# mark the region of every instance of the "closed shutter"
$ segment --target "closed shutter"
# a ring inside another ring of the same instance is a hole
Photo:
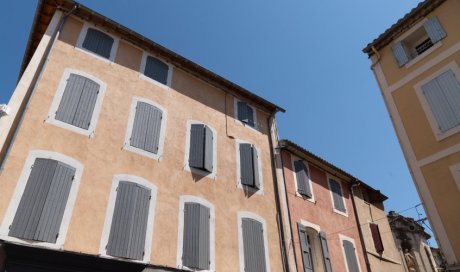
[[[303,162],[299,160],[294,162],[295,174],[296,172],[297,189],[299,193],[310,198],[312,197],[308,175],[308,171]]]
[[[34,163],[23,194],[9,232],[10,236],[31,240],[55,243],[58,236],[61,223],[75,173],[75,168],[55,160],[49,159],[37,158]]]
[[[265,272],[266,268],[265,249],[263,233],[263,227],[262,223],[252,219],[248,218],[242,218],[243,243],[245,272]]]
[[[332,267],[330,258],[328,248],[327,240],[325,232],[319,232],[319,237],[321,242],[321,246],[322,250],[324,263],[326,272],[332,272]]]
[[[110,58],[110,55],[111,51],[114,41],[114,39],[108,35],[100,31],[90,28],[88,28],[87,33],[85,39],[83,43],[83,48],[84,48],[99,55],[108,59]]]
[[[450,69],[421,87],[424,95],[435,117],[440,131],[444,132],[459,125],[460,123],[460,85],[454,74]]]
[[[205,137],[204,164],[204,169],[209,172],[213,172],[213,159],[214,161],[213,154],[213,144],[214,138],[212,130],[208,127],[206,125],[205,130]]]
[[[210,268],[210,209],[207,207],[197,203],[186,202],[184,205],[184,222],[183,245],[183,255],[182,257],[183,265],[192,268],[207,270]]]
[[[151,78],[165,85],[167,85],[167,81],[169,66],[163,62],[156,58],[149,56],[148,56],[146,60],[146,64],[145,66],[144,73],[146,76]]]
[[[107,254],[113,256],[138,260],[142,260],[144,256],[145,243],[148,217],[151,198],[151,190],[134,183],[126,181],[120,181],[117,191],[116,199],[107,249]]]
[[[97,83],[85,77],[74,74],[70,74],[61,100],[56,114],[55,119],[75,126],[84,129],[88,129],[90,124],[100,87]]]
[[[244,102],[238,101],[237,106],[237,111],[238,117],[237,115],[238,120],[251,126],[254,127],[254,114],[253,110],[248,104]]]
[[[384,251],[384,247],[382,242],[380,233],[378,225],[373,223],[370,223],[370,228],[374,244],[376,251],[379,252],[379,253]]]
[[[200,169],[204,169],[204,161],[205,153],[204,155],[205,137],[205,126],[201,124],[192,124],[190,132],[190,143],[189,166]]]
[[[302,256],[304,271],[307,272],[313,272],[313,266],[308,237],[306,229],[299,223],[297,223],[299,236],[300,246]]]
[[[342,192],[340,185],[337,181],[331,179],[329,180],[330,186],[330,188],[332,192],[334,204],[334,208],[342,212],[346,212],[346,210],[344,204]]]
[[[161,128],[162,115],[162,111],[156,107],[147,103],[143,102],[137,102],[136,110],[135,115],[130,142],[131,146],[139,148],[148,152],[156,154],[158,153]]]
[[[258,168],[258,153],[255,147],[250,144],[243,143],[239,145],[240,153],[240,166],[241,184],[244,185],[256,188],[260,188],[260,180]]]
[[[348,270],[348,272],[359,272],[359,269],[356,255],[354,246],[352,242],[345,240],[343,240],[343,245],[345,252]]]
[[[424,28],[433,44],[437,42],[446,37],[447,34],[439,22],[438,18],[436,17],[432,17],[424,23]]]
[[[397,62],[400,67],[406,64],[410,59],[410,55],[403,42],[401,41],[399,42],[397,42],[392,48],[393,54]]]
[[[253,175],[254,183],[254,187],[258,189],[260,188],[260,179],[259,175],[258,162],[259,158],[257,150],[253,145],[252,148],[252,159],[253,169],[254,177]]]

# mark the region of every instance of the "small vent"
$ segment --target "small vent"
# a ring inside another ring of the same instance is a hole
[[[417,55],[420,55],[431,47],[433,46],[433,44],[430,38],[428,38],[415,47],[415,49],[417,53]]]

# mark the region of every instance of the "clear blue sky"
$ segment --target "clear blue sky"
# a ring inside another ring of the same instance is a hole
[[[82,0],[81,3],[153,40],[269,100],[285,108],[288,112],[277,115],[280,137],[290,139],[311,151],[363,180],[389,197],[385,204],[387,210],[402,211],[420,202],[375,80],[367,56],[361,52],[362,48],[418,4],[419,0],[347,0],[316,1],[298,0],[281,1],[275,0],[204,0],[194,1],[164,0],[98,1]],[[3,40],[0,44],[0,103],[6,103],[14,89],[35,10],[36,1],[5,1],[2,8],[9,11],[0,17],[0,27]],[[418,218],[415,208],[402,214]]]

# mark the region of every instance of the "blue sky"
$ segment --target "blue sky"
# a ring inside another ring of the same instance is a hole
[[[280,137],[289,139],[360,178],[389,197],[385,204],[387,210],[403,211],[420,202],[374,77],[370,69],[370,62],[361,49],[418,4],[419,0],[347,0],[316,1],[296,0],[281,1],[275,0],[208,0],[192,1],[164,0],[98,1],[82,0],[81,3],[118,22],[267,99],[285,108],[287,112],[277,116]],[[9,12],[0,16],[0,25],[3,41],[0,45],[0,103],[6,103],[14,89],[35,10],[36,1],[6,1],[2,7]],[[410,209],[402,214],[418,218],[416,210]]]

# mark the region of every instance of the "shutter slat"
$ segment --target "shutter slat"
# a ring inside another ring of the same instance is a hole
[[[212,130],[208,127],[206,125],[205,130],[205,142],[204,161],[204,169],[209,172],[213,172],[213,143],[214,139],[213,138],[213,134]]]
[[[70,74],[69,78],[68,78],[66,86],[58,108],[56,112],[55,119],[70,124],[72,124],[83,90],[86,80],[86,78],[82,76],[74,74]]]
[[[196,268],[209,270],[210,266],[210,209],[200,204],[200,210],[199,219],[200,223],[199,232],[199,246],[198,267]]]
[[[154,106],[143,102],[137,102],[135,111],[135,115],[130,139],[130,145],[137,148],[144,150],[151,153],[157,154],[158,152],[159,142],[161,130],[162,112],[161,110]]]
[[[311,257],[310,246],[308,241],[307,232],[305,228],[299,223],[297,223],[298,232],[299,236],[300,246],[302,256],[304,271],[307,272],[313,272],[313,266]]]
[[[400,67],[406,64],[410,60],[410,56],[403,42],[401,41],[394,44],[394,46],[392,48],[393,54],[396,59],[399,66]]]
[[[241,184],[244,185],[254,187],[254,171],[253,154],[252,147],[250,144],[242,143],[240,145],[239,143],[240,155],[240,166]]]
[[[309,180],[308,175],[308,171],[303,162],[301,161],[295,161],[294,164],[295,171],[296,175],[297,187],[299,193],[308,197],[311,198],[312,196],[310,188]]]
[[[436,78],[440,87],[443,91],[443,93],[446,99],[448,104],[445,108],[448,108],[451,115],[451,123],[450,127],[457,127],[460,123],[460,84],[456,78],[452,70],[448,70]]]
[[[436,17],[432,17],[424,23],[424,27],[429,37],[433,44],[439,41],[447,36],[446,32],[445,31],[439,22],[438,18]]]
[[[330,258],[329,253],[327,241],[325,233],[321,231],[319,234],[323,256],[324,263],[326,271],[327,272],[332,272],[332,267]]]
[[[151,78],[165,85],[167,85],[167,81],[169,66],[163,62],[154,57],[148,56],[146,60],[146,64],[145,66],[144,73],[146,76]]]
[[[343,246],[345,250],[346,259],[347,259],[348,272],[359,272],[359,268],[358,266],[357,259],[354,246],[350,241],[344,240],[343,241]]]
[[[150,198],[151,190],[143,187],[136,184],[133,190],[136,195],[134,209],[133,214],[133,218],[127,257],[133,259],[142,260],[144,252],[145,246],[146,235],[148,215]]]
[[[111,51],[114,41],[114,39],[108,35],[102,32],[92,28],[88,28],[86,36],[82,46],[86,49],[90,51],[108,59],[110,58],[110,55]]]
[[[189,166],[200,169],[204,169],[204,159],[205,153],[204,155],[205,139],[205,126],[201,124],[192,124],[190,130],[190,141],[189,162]]]
[[[151,105],[149,105],[148,115],[148,119],[145,140],[145,150],[156,154],[158,153],[159,140],[160,136],[161,124],[162,115],[162,111],[155,107]]]
[[[89,79],[85,78],[85,83],[81,92],[81,96],[76,109],[74,119],[73,117],[72,124],[76,126],[84,129],[88,129],[95,106],[99,89],[99,85],[93,81]]]
[[[242,122],[247,123],[248,121],[247,112],[246,107],[247,109],[247,104],[245,102],[239,101],[237,103],[237,119],[241,121]]]
[[[378,225],[373,223],[370,223],[369,225],[370,227],[372,236],[374,243],[375,248],[378,253],[383,252],[384,250],[383,242],[382,242],[380,233]]]
[[[184,223],[183,246],[183,257],[182,255],[183,265],[191,268],[202,269],[209,269],[210,265],[210,209],[207,207],[197,203],[187,202],[184,205]]]
[[[336,181],[332,179],[329,180],[329,181],[331,189],[333,196],[334,204],[334,208],[342,212],[346,212],[346,209],[345,209],[342,191],[339,183]]]
[[[258,163],[259,161],[257,149],[253,146],[252,147],[252,156],[253,172],[254,178],[253,176],[254,182],[254,187],[258,189],[260,189],[260,184],[259,167]]]
[[[245,272],[266,272],[265,248],[263,234],[263,227],[262,223],[252,219],[248,218],[242,218],[243,243]]]
[[[246,103],[246,110],[247,124],[252,127],[254,127],[255,123],[254,125],[254,112],[252,108],[248,105]]]

